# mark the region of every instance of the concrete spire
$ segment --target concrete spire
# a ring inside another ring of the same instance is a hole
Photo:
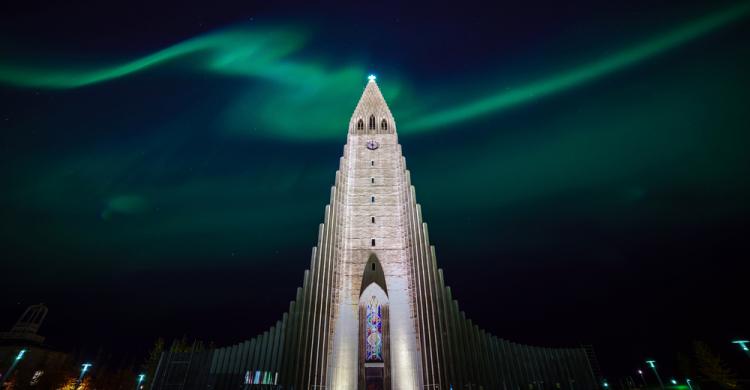
[[[368,134],[377,133],[381,134],[386,133],[390,134],[395,133],[396,128],[395,121],[387,104],[378,86],[374,75],[368,76],[368,82],[350,120],[349,132],[355,134]]]

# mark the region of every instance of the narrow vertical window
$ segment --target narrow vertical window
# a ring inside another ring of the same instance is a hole
[[[374,115],[371,115],[369,119],[369,124],[368,128],[372,130],[374,130],[376,127],[376,123]]]
[[[374,248],[375,244],[375,240],[374,237],[371,241],[371,246],[373,246]]]
[[[375,216],[371,217],[371,223],[375,223],[375,217],[373,217]]]
[[[374,184],[375,182],[374,176],[372,179],[371,177],[371,183]]]
[[[362,119],[360,118],[357,123],[357,130],[363,130],[364,128],[364,123]]]
[[[371,166],[374,166],[374,160],[371,161]]]
[[[371,198],[371,203],[374,203],[375,202],[375,198],[373,195]]]
[[[384,119],[382,119],[381,124],[381,130],[386,130],[388,129],[388,125],[386,120]]]
[[[365,362],[383,362],[382,311],[382,307],[375,296],[372,297],[366,305],[365,332],[366,349],[365,356]]]

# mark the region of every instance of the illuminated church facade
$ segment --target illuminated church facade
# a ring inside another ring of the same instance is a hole
[[[261,388],[350,390],[355,389],[415,390],[420,389],[584,390],[598,388],[591,364],[591,355],[586,348],[543,348],[517,344],[496,337],[482,330],[461,311],[436,262],[435,256],[398,139],[396,122],[372,75],[349,122],[347,139],[318,236],[318,245],[313,248],[310,269],[305,271],[303,283],[282,319],[261,335],[232,346],[205,350],[169,351],[163,354],[153,382],[152,389],[240,389]]]

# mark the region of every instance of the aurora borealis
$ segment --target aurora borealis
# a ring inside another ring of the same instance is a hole
[[[354,16],[367,12],[367,5],[348,5],[330,13],[314,7],[231,6],[232,12],[213,7],[200,29],[184,20],[204,20],[183,8],[134,6],[132,13],[114,14],[93,6],[86,11],[55,8],[4,13],[0,37],[0,112],[2,150],[0,212],[3,288],[1,328],[13,321],[21,305],[43,301],[50,304],[47,337],[94,348],[99,345],[148,344],[153,337],[189,334],[208,339],[217,322],[230,323],[217,343],[234,341],[266,326],[285,310],[308,264],[344,140],[349,117],[369,73],[374,72],[396,118],[404,152],[445,276],[468,315],[493,333],[524,342],[545,344],[594,343],[609,362],[636,358],[639,348],[660,339],[671,348],[685,337],[715,337],[747,327],[747,322],[713,324],[699,319],[680,332],[671,332],[673,313],[701,312],[706,318],[740,302],[741,271],[737,253],[747,233],[750,164],[748,131],[750,6],[746,1],[671,5],[646,3],[550,5],[543,11],[517,6],[491,10],[469,3],[460,11],[392,4],[380,11],[382,31]],[[130,35],[129,29],[145,10],[155,13]],[[144,325],[135,320],[143,313],[163,325]],[[73,325],[65,324],[71,312],[80,312]]]
[[[32,87],[56,89],[77,88],[109,81],[166,64],[183,62],[197,71],[222,75],[266,79],[292,89],[270,92],[281,101],[272,100],[259,107],[264,118],[265,135],[274,137],[293,137],[310,138],[339,136],[327,130],[339,126],[336,120],[316,120],[311,128],[308,118],[323,119],[316,116],[332,105],[343,106],[350,100],[351,93],[341,87],[358,83],[367,70],[361,66],[354,65],[334,70],[313,63],[288,61],[287,57],[302,48],[305,39],[302,33],[291,30],[250,29],[246,28],[221,31],[190,39],[129,62],[108,67],[88,70],[59,70],[52,66],[45,69],[0,63],[0,82],[21,87]],[[618,51],[605,57],[538,81],[514,87],[511,91],[489,92],[468,102],[462,101],[452,102],[451,108],[438,109],[416,106],[404,120],[406,133],[441,128],[563,91],[635,64],[709,33],[747,15],[750,10],[750,4],[740,3],[697,19],[632,47]],[[398,104],[399,84],[386,81],[392,102]],[[275,114],[280,108],[305,114],[285,118]],[[306,100],[307,107],[291,106],[289,100]],[[247,114],[243,107],[235,109],[234,118]],[[233,124],[235,127],[250,126],[251,120]],[[449,96],[450,92],[438,92],[438,96]],[[311,90],[305,94],[298,94],[299,90]],[[443,98],[443,102],[451,102],[450,98]]]

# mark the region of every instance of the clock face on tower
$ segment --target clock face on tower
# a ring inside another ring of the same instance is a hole
[[[379,143],[377,141],[373,140],[369,140],[366,145],[368,149],[373,150],[377,149],[379,147]]]

